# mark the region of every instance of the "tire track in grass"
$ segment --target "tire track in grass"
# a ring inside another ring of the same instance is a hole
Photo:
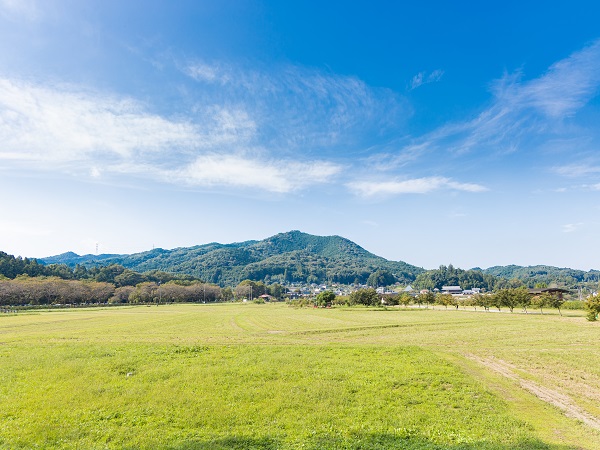
[[[494,371],[507,378],[518,382],[520,386],[542,400],[558,408],[564,412],[566,416],[576,419],[597,430],[600,430],[600,419],[590,414],[575,404],[568,396],[557,391],[521,377],[514,372],[515,367],[505,361],[495,358],[485,358],[470,354],[467,354],[468,358]]]

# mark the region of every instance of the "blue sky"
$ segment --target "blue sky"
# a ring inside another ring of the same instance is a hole
[[[429,268],[451,263],[460,268],[544,264],[584,269],[599,268],[600,202],[600,6],[595,2],[474,2],[296,1],[110,1],[0,0],[0,250],[16,255],[40,257],[71,251],[116,253],[263,238],[294,229],[320,235],[342,235],[379,255]]]

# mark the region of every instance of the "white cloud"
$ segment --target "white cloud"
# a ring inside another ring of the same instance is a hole
[[[341,171],[340,166],[324,161],[300,162],[280,160],[264,160],[237,155],[221,155],[213,154],[200,156],[193,162],[183,169],[165,173],[167,178],[184,182],[191,185],[202,186],[226,186],[259,189],[279,193],[286,193],[313,185],[331,182],[333,177]]]
[[[39,19],[40,11],[36,1],[32,0],[0,0],[0,15],[5,17],[14,19],[17,18],[24,18],[31,21]]]
[[[525,84],[517,94],[521,101],[534,107],[553,117],[562,117],[572,115],[590,99],[598,93],[598,86],[600,82],[600,39],[587,47],[552,65],[544,76]]]
[[[356,194],[365,197],[411,194],[426,194],[434,191],[443,190],[450,190],[472,192],[483,192],[489,190],[481,185],[470,183],[460,183],[444,177],[426,177],[399,181],[387,181],[381,182],[363,181],[347,184],[347,187]]]
[[[423,84],[423,80],[425,75],[425,72],[420,72],[412,78],[411,83],[411,89],[415,89]]]
[[[425,84],[433,83],[441,80],[441,79],[444,74],[444,70],[438,69],[428,74],[424,71],[419,73],[412,78],[410,85],[411,90],[415,89]]]
[[[576,223],[566,224],[562,226],[562,231],[565,233],[571,233],[576,231],[584,225],[584,223],[579,222],[581,223]]]
[[[569,133],[574,134],[563,123],[565,119],[570,118],[598,94],[600,83],[600,39],[554,64],[541,77],[528,81],[522,81],[522,73],[507,74],[492,84],[492,90],[494,97],[489,105],[474,118],[466,121],[446,124],[423,136],[415,138],[399,149],[398,154],[418,148],[424,153],[440,152],[460,155],[476,151],[481,154],[491,154],[500,155],[518,152],[524,147],[530,147],[531,142],[548,142],[558,136],[562,139],[558,141],[553,141],[553,151],[567,151],[572,154],[574,144]],[[429,80],[423,72],[413,78],[412,87],[417,87]],[[583,133],[580,128],[574,131],[581,141]],[[398,163],[402,164],[404,159],[400,158]],[[437,73],[434,78],[442,75]]]
[[[231,81],[229,75],[229,69],[226,68],[220,65],[210,64],[199,62],[193,62],[183,69],[183,70],[187,75],[196,80],[210,83],[217,82],[225,84]]]
[[[29,82],[0,79],[0,160],[8,164],[19,164],[44,170],[60,170],[96,178],[111,174],[132,175],[193,186],[246,188],[250,187],[270,192],[287,193],[330,181],[340,170],[339,165],[325,161],[300,160],[270,156],[270,150],[259,145],[254,152],[259,156],[246,156],[236,149],[250,145],[256,138],[257,124],[242,106],[213,105],[196,110],[186,118],[173,120],[149,112],[145,106],[133,100],[80,89],[70,86],[41,86]]]
[[[197,82],[202,104],[241,105],[256,120],[258,137],[265,146],[286,151],[300,149],[304,151],[319,150],[345,142],[354,144],[356,140],[375,133],[381,134],[397,128],[411,113],[406,101],[389,89],[373,88],[356,77],[338,75],[319,70],[290,65],[270,67],[262,70],[255,68],[249,69],[241,66],[194,61],[186,65],[182,71]]]
[[[563,176],[575,178],[582,177],[594,174],[600,174],[600,166],[595,165],[591,164],[586,164],[577,163],[556,167],[553,168],[553,171],[558,174]]]
[[[146,112],[142,106],[133,100],[79,90],[71,87],[44,87],[25,82],[0,78],[0,159],[34,161],[42,163],[83,161],[93,159],[100,155],[111,158],[128,159],[135,155],[162,151],[168,148],[194,147],[202,136],[193,125],[184,121],[177,122]]]

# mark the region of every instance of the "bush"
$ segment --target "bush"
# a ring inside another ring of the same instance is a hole
[[[349,296],[336,296],[336,297],[333,302],[332,305],[337,305],[348,306],[350,305],[350,301]]]
[[[562,306],[563,309],[568,310],[584,310],[585,308],[585,302],[576,300],[577,301],[565,301],[563,305]]]
[[[587,315],[586,317],[588,321],[596,321],[600,312],[600,296],[596,295],[592,295],[587,298],[585,302],[585,306],[587,311]]]
[[[314,306],[314,301],[311,299],[303,297],[303,298],[294,299],[290,300],[287,302],[289,306],[296,307]]]
[[[316,296],[315,303],[316,305],[321,306],[327,306],[327,305],[331,306],[331,304],[335,301],[336,295],[331,291],[325,291],[320,293]]]

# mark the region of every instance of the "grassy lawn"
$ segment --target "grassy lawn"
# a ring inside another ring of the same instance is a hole
[[[568,397],[577,407],[600,418],[600,327],[571,311],[571,316],[504,314],[449,310],[295,309],[281,304],[229,305],[186,305],[54,311],[0,317],[0,448],[121,449],[470,449],[598,449],[600,433],[532,394],[518,383],[479,363],[483,359],[509,365],[519,379],[545,386]]]

